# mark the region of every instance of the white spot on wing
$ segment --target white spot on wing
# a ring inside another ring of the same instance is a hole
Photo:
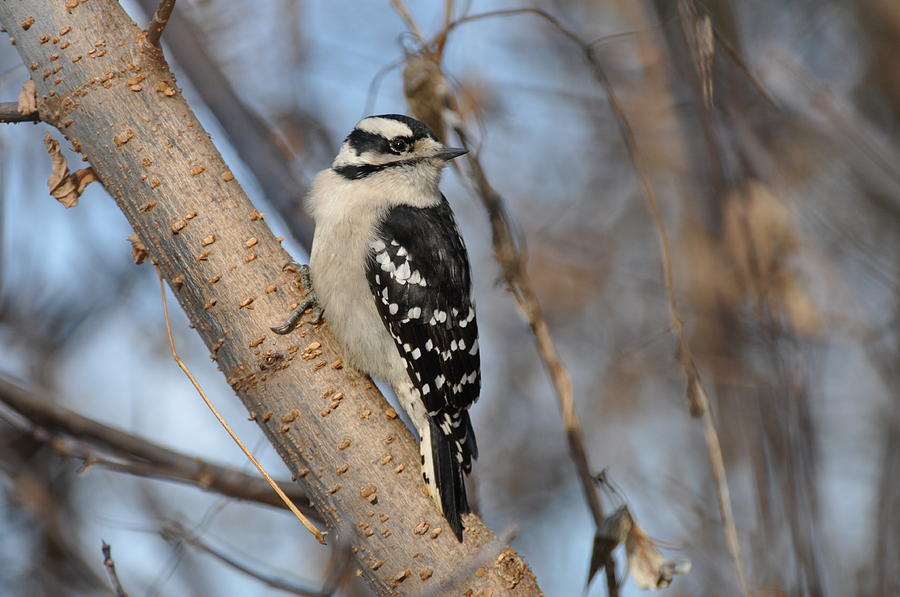
[[[408,280],[411,274],[409,265],[408,261],[404,261],[400,266],[396,268],[394,275],[395,279],[405,284],[407,279]]]

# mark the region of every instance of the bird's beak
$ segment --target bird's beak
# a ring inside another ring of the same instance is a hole
[[[432,156],[434,158],[440,159],[444,161],[448,161],[455,158],[468,153],[467,149],[444,147]]]

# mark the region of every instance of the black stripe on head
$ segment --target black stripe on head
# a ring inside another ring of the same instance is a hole
[[[381,154],[398,153],[391,150],[388,139],[379,134],[366,131],[359,129],[354,129],[348,136],[345,141],[353,148],[358,155],[368,152],[376,154]]]
[[[437,141],[436,136],[427,126],[415,119],[404,115],[396,114],[386,114],[366,117],[360,123],[362,127],[355,128],[345,139],[345,144],[349,146],[358,157],[368,153],[375,156],[396,156],[400,157],[411,148],[416,141],[427,138]],[[333,167],[333,170],[345,178],[353,180],[357,180],[391,167],[408,165],[408,160],[399,159],[388,161],[384,163],[370,164],[364,161]],[[370,119],[391,120],[402,124],[406,127],[394,127],[394,130],[408,128],[411,134],[404,134],[388,137],[376,131],[380,128],[377,124],[367,127],[362,123]]]
[[[389,167],[399,165],[395,162],[391,162],[384,164],[368,164],[346,165],[332,168],[335,172],[345,178],[352,180],[357,180],[383,170]]]

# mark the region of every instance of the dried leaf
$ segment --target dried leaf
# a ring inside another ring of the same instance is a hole
[[[692,567],[688,560],[667,560],[656,548],[654,541],[648,537],[640,525],[628,514],[631,524],[625,540],[625,546],[628,564],[628,570],[637,586],[642,589],[648,589],[655,590],[667,587],[671,584],[674,575],[688,573]]]
[[[445,141],[447,113],[450,100],[447,83],[436,56],[427,54],[409,54],[403,73],[404,94],[408,105],[413,116],[428,126],[441,140]]]
[[[730,255],[738,281],[745,292],[756,294],[784,313],[796,332],[803,335],[814,335],[821,328],[819,311],[808,289],[809,285],[803,278],[798,262],[803,246],[800,232],[788,207],[771,192],[767,185],[760,181],[750,180],[743,188],[729,195],[725,202],[724,221],[724,241]]]
[[[34,81],[29,79],[22,85],[18,99],[17,111],[23,115],[28,115],[37,111],[37,102],[36,87]]]
[[[627,506],[622,506],[609,516],[603,519],[595,534],[587,583],[589,585],[595,574],[599,571],[614,549],[625,540],[631,528],[632,520]]]
[[[132,256],[135,264],[142,264],[149,254],[149,252],[146,246],[139,238],[136,233],[133,233],[127,237],[132,246]]]
[[[61,155],[59,143],[51,137],[49,131],[45,136],[44,141],[51,159],[52,170],[48,180],[48,187],[51,195],[59,201],[67,208],[77,206],[78,198],[90,182],[98,180],[92,168],[80,169],[73,174],[69,173],[68,167],[65,157]]]
[[[689,256],[691,266],[687,271],[691,279],[685,286],[692,302],[699,311],[712,311],[726,307],[735,311],[764,303],[799,335],[813,336],[822,330],[822,311],[811,291],[803,258],[807,251],[807,243],[789,207],[761,181],[750,179],[727,194],[722,203],[722,233],[714,236],[701,225],[693,224],[681,234],[684,255]],[[713,326],[696,332],[711,339],[720,332]],[[728,343],[728,338],[717,338],[720,343]]]

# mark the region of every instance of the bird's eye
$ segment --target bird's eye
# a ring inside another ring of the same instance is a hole
[[[408,143],[403,140],[397,139],[392,141],[391,141],[390,145],[391,149],[399,153],[405,152],[408,148]]]

